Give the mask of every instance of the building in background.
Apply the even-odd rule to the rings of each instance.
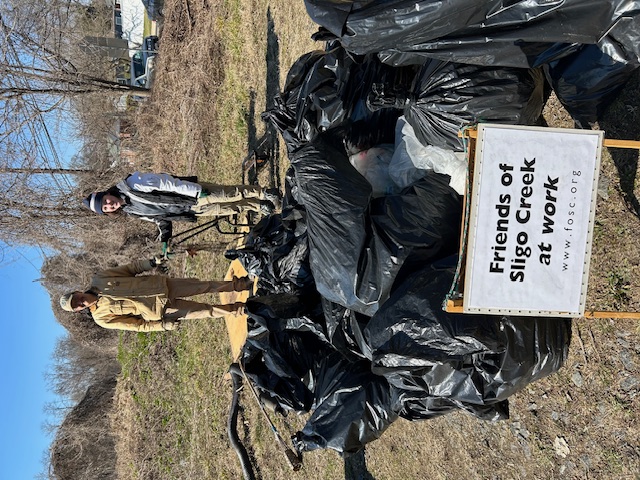
[[[115,2],[113,6],[113,33],[115,38],[122,38],[123,34],[122,19],[122,13],[121,6],[119,2]]]

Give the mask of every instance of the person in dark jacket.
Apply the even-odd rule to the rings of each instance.
[[[109,214],[120,212],[156,223],[160,231],[160,240],[165,248],[168,241],[172,236],[172,221],[194,221],[201,216],[227,216],[244,212],[271,213],[279,201],[278,195],[272,189],[263,189],[256,185],[244,185],[226,186],[197,181],[197,177],[179,177],[164,173],[148,173],[134,172],[122,181],[105,191],[93,192],[84,199],[83,204],[93,212],[99,214]]]

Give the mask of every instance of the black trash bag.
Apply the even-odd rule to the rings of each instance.
[[[457,133],[463,126],[481,121],[512,124],[534,124],[540,116],[545,100],[545,79],[541,70],[455,64],[437,60],[421,59],[421,65],[405,67],[393,67],[383,64],[373,55],[355,58],[339,46],[327,52],[312,52],[301,57],[292,68],[285,88],[274,108],[262,114],[282,133],[290,154],[305,143],[311,141],[321,132],[331,130],[333,135],[341,138],[350,155],[383,143],[393,143],[395,139],[394,125],[399,115],[404,114],[423,144],[448,148],[463,149]]]
[[[301,235],[302,233],[306,233],[306,213],[303,206],[299,203],[299,192],[295,178],[295,169],[290,165],[285,174],[284,184],[285,190],[282,200],[282,212],[286,212],[285,219],[289,229],[295,231],[297,235]]]
[[[327,338],[335,349],[348,359],[354,361],[371,358],[371,350],[364,336],[364,330],[370,318],[366,316],[359,314],[336,303],[334,303],[322,298],[322,304],[326,326]]]
[[[295,150],[298,146],[305,143],[317,135],[317,129],[313,120],[309,120],[304,116],[306,112],[304,106],[305,96],[302,91],[306,87],[305,79],[318,60],[324,56],[324,51],[318,50],[304,54],[292,65],[288,73],[283,92],[274,97],[274,106],[260,115],[262,119],[272,124],[281,135],[289,151]]]
[[[398,401],[395,392],[384,378],[371,373],[369,361],[356,358],[347,358],[329,344],[318,298],[305,298],[289,295],[269,295],[252,299],[246,304],[249,313],[248,338],[243,348],[241,362],[244,370],[261,398],[266,399],[280,412],[294,411],[298,413],[314,411],[303,430],[297,434],[296,444],[302,451],[320,448],[331,448],[343,453],[354,452],[362,448],[366,443],[378,438],[397,416],[394,410]]]
[[[335,146],[328,142],[319,142],[324,136],[304,146],[290,156],[291,163],[295,170],[299,200],[307,212],[307,226],[309,230],[310,262],[317,289],[323,297],[347,307],[359,304],[353,284],[359,258],[354,256],[355,251],[358,255],[365,247],[366,238],[370,229],[368,221],[368,210],[371,194],[371,185],[349,164],[344,148]]]
[[[459,239],[461,197],[448,185],[449,177],[431,172],[415,184],[403,190],[400,194],[378,198],[370,204],[371,185],[349,163],[343,148],[333,146],[327,132],[291,155],[290,160],[295,170],[300,202],[306,209],[309,234],[310,262],[317,289],[324,298],[362,314],[371,316],[387,298],[399,271],[406,261],[436,259],[454,253]]]
[[[309,264],[306,219],[304,208],[294,198],[296,188],[291,181],[291,167],[285,178],[285,192],[281,214],[266,215],[249,232],[241,249],[229,249],[224,255],[230,259],[238,259],[249,274],[258,278],[256,295],[286,293],[306,295],[307,291],[316,292]]]
[[[371,373],[369,361],[349,362],[337,352],[322,360],[315,375],[316,385],[313,412],[303,429],[292,438],[298,451],[308,451],[323,448],[329,448],[345,454],[355,453],[363,448],[365,444],[379,438],[398,416],[395,411],[398,406],[395,393],[384,378]]]
[[[383,86],[390,91],[406,91],[410,86],[416,71],[415,66],[396,68],[381,63],[376,56],[354,57],[339,45],[328,51],[314,51],[301,56],[290,69],[283,92],[276,97],[274,107],[262,113],[262,118],[270,123],[281,133],[290,154],[302,145],[314,139],[320,132],[340,129],[340,135],[352,151],[360,151],[382,143],[392,143],[394,138],[394,124],[402,111],[392,109],[374,112],[367,108],[366,99],[374,84]]]
[[[508,397],[532,381],[556,371],[567,357],[571,322],[560,319],[549,319],[448,315],[439,308],[453,276],[453,268],[444,262],[424,267],[408,277],[373,318],[356,318],[344,308],[323,300],[324,317],[319,299],[288,295],[271,295],[252,299],[246,304],[249,315],[249,332],[241,360],[244,369],[261,397],[275,404],[277,411],[313,412],[304,428],[295,435],[294,442],[301,452],[328,447],[344,454],[353,453],[380,436],[398,416],[411,420],[425,420],[460,408],[485,421],[508,418]],[[344,350],[335,339],[348,330],[343,326],[355,319],[349,338],[354,339]],[[344,325],[332,325],[327,316]]]
[[[393,98],[393,94],[372,92],[367,100],[371,108],[382,108],[388,105],[404,105],[404,114],[408,123],[412,126],[420,143],[461,151],[465,148],[457,134],[464,126],[481,122],[520,125],[533,125],[538,121],[546,100],[544,73],[539,69],[524,69],[504,67],[489,67],[459,64],[426,59],[416,77],[410,92],[400,92],[401,98]]]
[[[442,311],[442,304],[452,282],[454,267],[431,265],[424,268],[408,278],[396,289],[391,297],[372,318],[364,331],[372,351],[372,371],[385,377],[394,386],[402,390],[425,392],[431,397],[447,399],[457,406],[473,413],[476,405],[486,406],[501,402],[531,382],[557,371],[567,358],[570,339],[570,320],[550,318],[450,314]]]
[[[370,206],[370,216],[375,235],[387,245],[394,245],[400,248],[393,253],[400,267],[398,271],[408,275],[414,268],[448,256],[457,252],[459,248],[459,243],[462,209],[462,198],[449,186],[450,176],[427,171],[422,178],[394,195],[389,195],[373,199]],[[359,276],[363,279],[379,278],[382,285],[384,276],[370,269],[374,267],[374,263],[368,262],[360,267]],[[406,259],[402,262],[403,255]]]
[[[599,119],[615,95],[624,86],[631,75],[638,67],[637,63],[628,58],[627,53],[616,42],[606,39],[596,45],[585,45],[575,52],[561,59],[544,66],[546,76],[558,98],[580,128],[588,128]]]
[[[302,232],[289,229],[290,225],[282,217],[287,213],[283,211],[283,215],[277,214],[265,216],[252,230],[248,236],[243,248],[227,252],[227,258],[237,258],[250,275],[259,277],[256,291],[257,295],[284,293],[300,293],[308,289],[315,290],[314,282],[308,260],[308,246],[306,230],[299,226]],[[305,225],[304,220],[296,223],[300,224]]]
[[[369,1],[321,0],[304,0],[311,19],[332,33],[348,51],[359,54],[381,52],[383,56],[408,53],[469,64],[510,66],[523,68],[539,66],[571,52],[576,44],[595,44],[607,35],[633,54],[638,62],[640,51],[638,15],[640,8],[639,0],[561,0],[557,1],[537,0],[461,0],[446,2],[431,0],[373,0]]]
[[[246,309],[248,316],[248,336],[242,351],[241,363],[248,377],[262,395],[277,403],[283,411],[308,412],[312,407],[316,382],[313,375],[319,362],[334,351],[325,336],[319,297],[306,297],[294,295],[282,294],[254,297],[247,302]]]
[[[429,395],[428,391],[398,389],[398,388],[392,385],[392,388],[396,389],[399,400],[402,407],[398,413],[400,417],[410,421],[418,421],[427,420],[458,410],[466,411],[481,420],[493,422],[509,418],[509,405],[508,400],[501,401],[485,405],[470,404],[446,397],[436,397]]]
[[[500,62],[496,61],[496,55],[501,55],[504,45],[503,44],[478,46],[474,56],[469,51],[467,56],[463,56],[459,58],[444,51],[433,54],[429,52],[386,50],[377,54],[381,62],[393,66],[421,65],[428,59],[450,62],[458,62],[462,64],[469,65],[515,68],[537,68],[571,54],[580,48],[581,44],[575,43],[571,44],[559,43],[518,43],[516,49],[506,53],[515,56],[503,58]],[[453,49],[466,47],[459,45],[450,47]]]
[[[316,383],[314,404],[311,409],[313,413],[302,430],[294,435],[293,442],[300,451],[308,451],[323,448],[330,448],[342,454],[348,455],[356,452],[372,441],[380,437],[395,419],[401,416],[409,420],[424,420],[462,408],[482,419],[491,421],[508,417],[508,404],[505,400],[489,405],[465,405],[448,398],[440,398],[429,396],[428,391],[410,391],[401,389],[389,384],[384,377],[375,375],[370,369],[371,364],[367,361],[350,361],[339,354],[335,353],[323,359],[314,375]]]

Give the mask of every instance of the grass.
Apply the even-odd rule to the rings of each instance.
[[[617,271],[611,271],[608,276],[608,281],[611,295],[614,301],[614,307],[618,310],[624,309],[628,305],[631,298],[628,293],[630,289],[629,281],[625,279],[624,275]]]
[[[148,36],[151,35],[152,29],[152,22],[149,18],[147,14],[146,10],[144,11],[143,20],[143,38]]]
[[[511,419],[491,425],[459,412],[425,422],[398,421],[366,450],[367,466],[375,478],[394,480],[429,479],[602,478],[634,478],[640,467],[640,416],[637,410],[637,391],[624,392],[620,383],[629,376],[640,376],[640,331],[635,321],[576,320],[568,364],[557,374],[533,384],[511,398]],[[265,56],[270,20],[277,43],[279,84],[283,84],[289,66],[303,53],[322,47],[308,38],[315,28],[305,14],[303,2],[254,0],[167,0],[158,66],[158,75],[150,103],[138,116],[139,138],[150,148],[140,164],[154,170],[198,174],[203,180],[237,184],[241,178],[240,162],[249,153],[247,143],[252,130],[259,137],[264,129],[258,114],[266,107],[267,73]],[[225,327],[219,319],[191,321],[180,330],[164,334],[122,334],[118,357],[124,369],[118,384],[113,423],[116,430],[119,477],[129,479],[241,479],[240,465],[229,445],[225,430],[232,385],[224,377],[231,360]],[[640,310],[638,282],[640,223],[624,208],[618,172],[610,155],[604,159],[603,174],[610,179],[609,200],[600,202],[589,297],[594,304],[605,308],[625,299],[629,308]],[[257,466],[259,477],[271,480],[298,478],[344,479],[343,460],[331,450],[306,453],[304,469],[296,475],[289,470],[249,392],[242,392],[240,432]],[[194,258],[180,256],[173,261],[174,274],[202,278],[221,278],[228,265],[219,254],[204,251]],[[544,114],[552,126],[572,127],[572,122],[557,102],[551,101]],[[272,417],[284,438],[304,426],[305,416]],[[566,438],[571,453],[564,459],[555,454],[553,442],[558,435]],[[619,357],[625,350],[635,363],[633,370],[626,370]],[[201,240],[228,243],[234,240],[210,234]],[[580,388],[571,381],[576,370],[585,380]],[[628,125],[640,122],[621,116]]]

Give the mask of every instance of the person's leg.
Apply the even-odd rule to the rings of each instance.
[[[211,202],[219,202],[223,203],[241,200],[244,198],[252,198],[263,199],[263,189],[258,185],[221,185],[204,182],[199,182],[200,185],[209,192],[208,197],[211,197]]]
[[[281,209],[282,194],[277,188],[263,188],[258,185],[221,185],[204,182],[200,182],[200,185],[209,192],[202,204],[206,204],[217,203],[226,204],[239,201],[243,199],[250,199],[261,200],[261,204],[264,214],[264,209],[268,209],[268,201],[277,209]],[[258,203],[252,203],[253,209]],[[217,214],[213,209],[211,215]]]
[[[214,305],[179,299],[174,299],[165,308],[163,318],[169,320],[177,320],[194,319],[220,317],[230,314],[242,314],[244,307],[244,303],[239,302],[234,304],[222,305]]]
[[[171,301],[177,298],[187,297],[200,294],[226,292],[241,291],[250,289],[253,285],[253,281],[247,277],[235,278],[229,281],[202,281],[197,279],[185,278],[167,278],[168,292],[168,296]]]
[[[198,216],[228,216],[237,214],[246,211],[261,212],[262,201],[256,198],[252,198],[242,199],[235,201],[219,202],[209,197],[198,198],[198,203],[190,209]]]

